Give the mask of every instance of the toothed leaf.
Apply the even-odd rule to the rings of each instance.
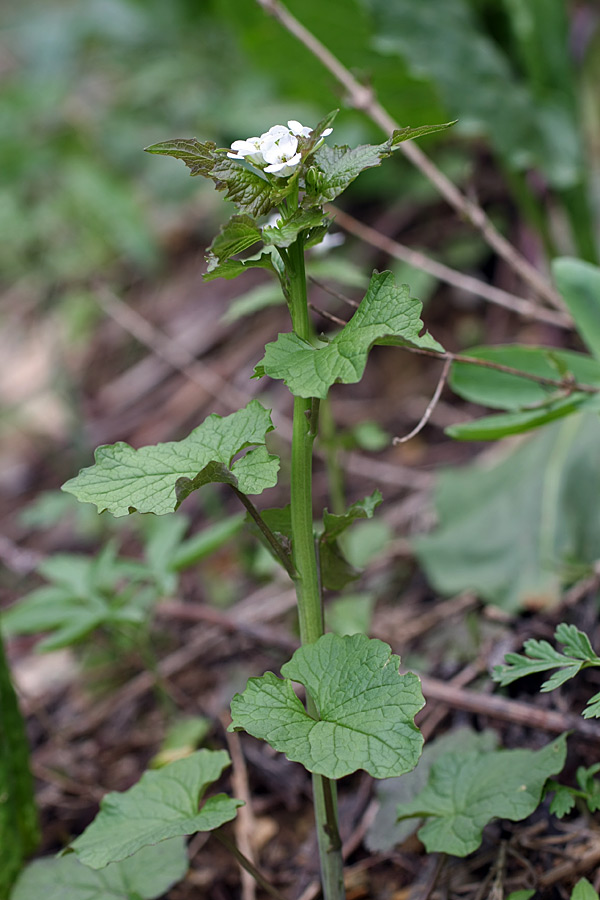
[[[145,771],[138,783],[125,792],[111,792],[101,800],[100,811],[92,823],[70,846],[82,863],[94,869],[100,869],[109,864],[123,860],[144,847],[156,844],[172,837],[210,831],[235,818],[237,808],[244,803],[222,793],[208,798],[199,809],[199,805],[208,787],[219,778],[224,769],[231,763],[226,751],[200,750],[183,759],[174,762],[158,770]]]
[[[414,769],[421,752],[423,739],[414,722],[414,716],[424,704],[418,677],[412,674],[399,675],[399,657],[392,654],[389,645],[361,634],[346,636],[327,634],[314,643],[301,647],[281,669],[283,680],[269,672],[260,678],[251,678],[243,694],[237,694],[232,701],[232,730],[243,730],[270,743],[274,749],[284,752],[288,759],[302,763],[308,770],[332,778],[340,778],[362,768],[377,778],[399,775]],[[311,718],[294,692],[291,681],[303,684],[319,709],[319,720]]]
[[[95,465],[85,469],[63,486],[63,490],[75,495],[79,500],[96,504],[100,512],[106,510],[119,517],[134,511],[154,513],[160,515],[174,511],[185,496],[197,486],[215,478],[203,476],[203,470],[210,464],[220,463],[237,481],[237,487],[243,493],[260,494],[265,488],[275,486],[279,459],[268,454],[264,448],[265,434],[273,429],[269,411],[254,399],[246,407],[226,417],[211,415],[187,437],[180,441],[160,444],[134,449],[124,442],[97,448]],[[234,457],[243,450],[257,444],[260,451],[254,450],[234,462]]]
[[[441,346],[427,333],[421,335],[423,324],[420,318],[422,303],[411,298],[407,284],[397,287],[393,273],[389,272],[374,272],[362,303],[348,324],[330,342],[314,346],[294,333],[280,334],[276,342],[267,344],[264,357],[254,371],[257,376],[267,375],[275,379],[282,379],[295,396],[325,398],[330,387],[337,382],[348,384],[359,382],[362,377],[371,347],[376,343],[401,346],[406,345],[442,350]]]

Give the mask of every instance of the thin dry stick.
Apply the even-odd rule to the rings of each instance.
[[[230,756],[232,763],[232,785],[234,796],[244,801],[244,805],[238,811],[234,825],[237,844],[240,850],[255,867],[256,863],[252,836],[255,832],[255,821],[248,781],[247,772],[240,739],[237,733],[231,733],[227,730],[232,718],[227,715],[221,715],[220,719],[223,726]],[[256,900],[256,883],[254,878],[246,868],[240,866],[241,873],[242,896],[243,900]]]
[[[572,328],[572,321],[568,313],[548,310],[530,301],[488,284],[474,277],[459,272],[429,257],[421,252],[405,246],[361,222],[332,205],[328,205],[328,210],[336,216],[336,223],[348,232],[392,257],[398,259],[432,275],[441,281],[526,317],[567,329]]]
[[[399,149],[430,181],[454,209],[480,231],[486,241],[536,293],[550,304],[558,308],[562,307],[561,300],[537,269],[511,245],[509,241],[500,234],[481,207],[462,193],[413,141],[402,142]],[[258,4],[278,21],[308,49],[334,76],[346,90],[351,104],[357,109],[365,112],[388,135],[400,126],[378,101],[372,88],[362,85],[336,57],[277,0],[257,0]]]
[[[408,441],[418,434],[425,426],[429,420],[439,400],[444,387],[447,381],[452,361],[451,357],[446,357],[442,372],[432,398],[419,422],[408,434],[402,437],[394,437],[393,442],[394,446]]]

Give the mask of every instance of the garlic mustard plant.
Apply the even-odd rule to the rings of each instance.
[[[277,483],[279,460],[267,447],[267,436],[274,428],[269,411],[256,399],[227,417],[211,415],[183,440],[135,449],[124,443],[98,448],[94,464],[66,483],[63,489],[120,517],[137,511],[162,515],[175,510],[191,493],[210,483],[226,483],[243,505],[255,529],[296,586],[301,646],[281,669],[281,677],[270,672],[249,680],[246,690],[231,701],[232,727],[263,739],[311,772],[324,897],[328,900],[343,900],[344,890],[335,780],[362,768],[378,779],[400,775],[415,768],[424,742],[413,718],[424,703],[419,680],[414,674],[399,674],[399,659],[384,642],[359,634],[347,637],[323,633],[322,589],[338,590],[356,575],[344,558],[337,539],[358,518],[371,518],[382,500],[379,490],[336,515],[323,510],[317,526],[313,517],[312,474],[313,445],[319,429],[319,406],[334,383],[352,384],[361,380],[372,345],[381,344],[444,350],[422,327],[420,302],[411,297],[408,285],[397,285],[391,272],[374,272],[362,303],[348,324],[327,342],[316,337],[309,315],[304,260],[306,249],[322,243],[332,221],[324,209],[365,169],[378,165],[408,139],[449,127],[444,125],[399,129],[380,145],[328,146],[336,110],[311,129],[292,119],[222,150],[209,140],[177,139],[152,145],[147,152],[182,159],[193,175],[209,178],[238,209],[208,247],[206,282],[218,277],[232,279],[251,267],[261,267],[278,279],[290,312],[291,330],[267,345],[253,376],[283,380],[293,397],[293,432],[290,459],[290,504],[282,509],[256,508],[253,498]],[[171,836],[208,830],[235,816],[236,802],[211,797],[197,815],[198,794],[212,777],[196,770],[201,764],[220,772],[225,758],[184,761],[191,797],[179,820],[166,823],[155,807],[151,823],[138,815],[145,792],[159,791],[159,777],[144,777],[135,790],[135,803],[125,795],[110,795],[93,824],[72,846],[86,864],[96,868],[123,859],[126,847],[138,848]],[[306,687],[306,705],[294,693],[293,681]],[[112,828],[119,808],[118,835]]]

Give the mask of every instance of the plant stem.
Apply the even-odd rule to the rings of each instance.
[[[253,864],[241,851],[234,842],[227,837],[223,831],[219,829],[212,832],[213,836],[235,857],[238,862],[256,881],[261,887],[277,900],[287,900],[275,887],[270,884]]]
[[[278,558],[292,579],[294,579],[296,574],[295,568],[289,552],[282,544],[268,526],[257,509],[247,495],[238,490],[234,485],[230,485],[236,495],[260,530]]]
[[[315,642],[323,633],[323,617],[317,558],[313,530],[312,487],[312,452],[318,424],[318,404],[313,400],[295,396],[294,401],[291,465],[291,512],[293,555],[297,573],[295,579],[301,640],[302,644]],[[343,868],[338,823],[335,782],[313,773],[313,791],[324,900],[344,900]],[[311,328],[308,312],[303,242],[301,234],[288,251],[289,267],[287,272],[289,280],[290,307],[294,331],[301,338],[311,341]],[[307,712],[317,719],[319,714],[313,699],[307,694]]]

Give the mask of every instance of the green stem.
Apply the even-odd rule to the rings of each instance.
[[[313,530],[312,489],[312,461],[313,445],[318,426],[319,403],[316,399],[295,397],[294,402],[291,465],[291,512],[293,555],[297,574],[295,578],[301,640],[302,644],[315,642],[324,633],[323,618],[317,557]],[[338,827],[337,804],[335,782],[320,775],[313,774],[314,803],[324,900],[344,900],[343,865]],[[301,338],[311,341],[311,329],[308,311],[303,241],[301,234],[288,250],[289,266],[287,272],[289,280],[290,306],[294,331]],[[307,694],[307,712],[318,719],[318,710],[312,698]]]
[[[274,886],[272,886],[266,879],[247,857],[242,853],[234,842],[227,837],[223,831],[216,830],[211,833],[236,859],[241,866],[250,874],[261,887],[277,900],[287,900]]]
[[[238,490],[234,485],[230,485],[237,497],[247,510],[249,514],[273,550],[275,554],[292,579],[295,579],[296,571],[290,554],[277,538],[262,517],[257,509],[247,495]]]

